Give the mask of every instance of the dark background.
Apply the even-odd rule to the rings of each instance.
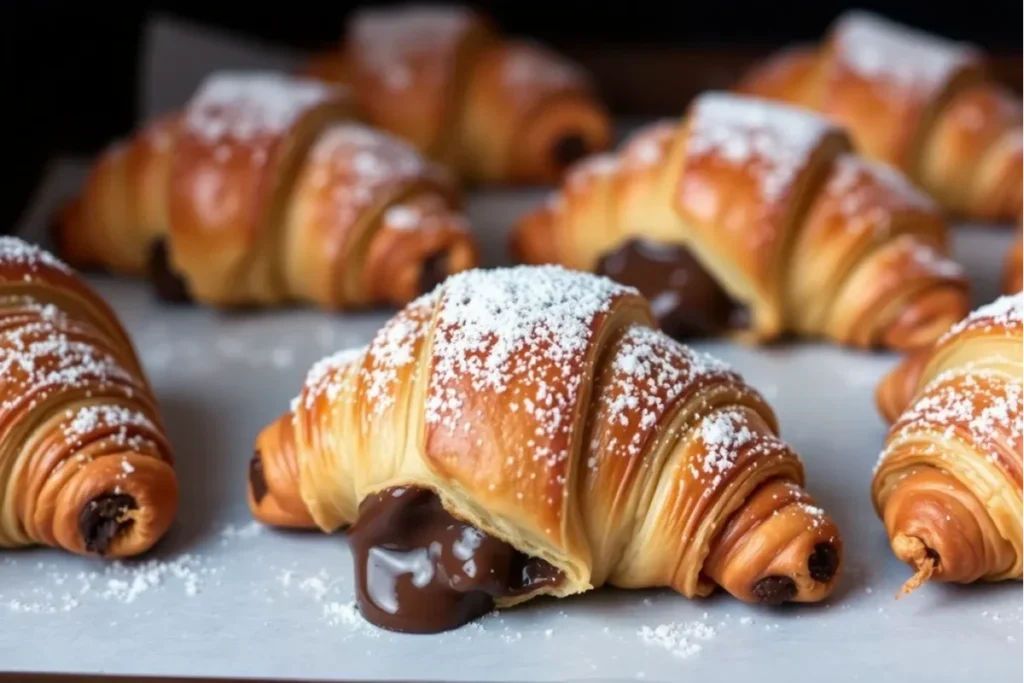
[[[463,2],[492,16],[506,32],[532,36],[562,50],[595,71],[612,108],[619,114],[673,114],[692,90],[715,85],[772,48],[791,41],[816,41],[839,12],[854,7],[878,11],[893,19],[957,39],[974,41],[1004,59],[1011,83],[1020,88],[1021,8],[1014,0],[903,1],[846,3],[823,0],[799,2],[730,2],[726,0],[619,0],[615,2]],[[150,13],[170,14],[275,43],[313,50],[336,43],[348,14],[357,6],[375,3],[328,0],[248,0],[244,2],[151,2],[123,0],[100,2],[5,0],[0,18],[4,51],[5,117],[8,121],[8,165],[14,168],[15,183],[6,183],[0,208],[0,232],[5,232],[23,209],[47,159],[58,154],[91,154],[133,126],[137,62],[142,27]]]

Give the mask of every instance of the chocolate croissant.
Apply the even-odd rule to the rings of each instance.
[[[129,337],[108,305],[64,263],[48,252],[14,237],[0,237],[0,549],[45,545],[84,555],[99,555],[115,558],[142,554],[164,535],[177,512],[178,490],[171,449],[164,432],[161,415]]]
[[[825,338],[856,347],[914,348],[931,342],[969,311],[967,284],[962,268],[948,258],[948,227],[938,207],[891,167],[856,156],[845,133],[822,117],[808,111],[755,98],[710,91],[696,98],[681,121],[657,121],[634,134],[617,154],[604,153],[582,161],[569,171],[561,190],[521,219],[511,235],[511,252],[524,264],[555,263],[571,268],[597,272],[639,289],[651,302],[662,328],[674,336],[729,335],[748,342],[767,343],[787,334]]]
[[[428,156],[443,163],[469,183],[535,184],[557,182],[566,166],[588,153],[602,151],[612,143],[612,129],[608,113],[597,97],[589,75],[578,66],[534,41],[503,38],[494,23],[482,14],[459,6],[401,6],[357,10],[348,25],[342,46],[314,56],[303,70],[303,74],[351,87],[362,116],[372,124],[407,139]]]
[[[432,287],[447,275],[477,264],[477,246],[460,212],[461,195],[451,175],[403,142],[351,120],[352,108],[343,88],[269,72],[217,72],[206,79],[183,111],[151,123],[129,141],[112,145],[97,162],[81,194],[64,209],[54,228],[59,254],[74,265],[150,277],[163,298],[189,298],[216,306],[268,306],[304,301],[331,310],[383,305],[401,306]]]
[[[1022,110],[1020,97],[992,81],[984,53],[974,45],[958,43],[918,31],[877,15],[857,10],[845,13],[837,19],[820,47],[798,46],[785,49],[753,69],[737,86],[738,92],[791,102],[826,114],[849,130],[862,154],[899,167],[951,213],[974,219],[1010,221],[1020,213],[1022,202]]]
[[[934,346],[909,356],[885,377],[876,390],[880,412],[892,424],[872,483],[873,502],[886,527],[894,554],[916,571],[903,590],[913,590],[928,580],[959,583],[1021,579],[1024,554],[1022,514],[1022,450],[1024,439],[1022,314],[1024,310],[1024,294],[1016,293],[980,307],[942,336]]]
[[[796,454],[778,438],[777,418],[762,396],[725,364],[674,341],[656,329],[648,302],[635,290],[598,276],[547,265],[461,272],[402,310],[364,348],[343,351],[314,365],[291,409],[260,432],[249,474],[249,503],[256,518],[270,525],[349,530],[363,615],[385,628],[422,633],[453,628],[497,606],[510,606],[543,594],[564,597],[604,585],[632,588],[668,586],[688,597],[707,595],[718,585],[742,601],[768,603],[820,601],[830,594],[840,572],[844,549],[835,525],[803,489],[804,469]]]

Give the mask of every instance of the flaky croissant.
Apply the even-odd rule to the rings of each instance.
[[[350,22],[342,46],[312,57],[302,74],[350,86],[364,120],[409,140],[428,156],[445,164],[468,183],[536,184],[557,182],[566,166],[588,153],[602,151],[611,144],[612,130],[609,115],[598,99],[589,77],[581,68],[533,41],[504,39],[488,17],[464,7],[444,5],[428,7],[409,5],[357,10]]]
[[[513,605],[543,593],[562,597],[605,585],[632,588],[668,586],[687,596],[705,596],[719,585],[740,600],[766,603],[819,601],[831,593],[842,564],[842,543],[834,524],[803,490],[804,469],[796,454],[778,438],[776,417],[762,397],[723,363],[674,341],[656,329],[649,305],[636,290],[597,276],[552,266],[518,267],[459,273],[391,318],[367,347],[330,356],[314,366],[292,408],[259,434],[249,476],[249,502],[255,516],[267,524],[333,530],[349,525],[363,614],[386,628],[423,632],[453,628],[495,606]]]
[[[353,111],[343,88],[269,72],[218,72],[205,79],[184,111],[151,123],[126,143],[115,144],[100,157],[80,196],[66,206],[54,228],[59,254],[74,265],[131,274],[148,274],[165,298],[190,298],[217,306],[275,305],[296,301],[312,303],[331,310],[381,305],[402,306],[451,273],[476,265],[477,246],[460,213],[461,195],[452,177],[439,166],[425,160],[410,145],[350,120]]]
[[[874,14],[856,10],[839,16],[820,47],[800,46],[784,50],[753,69],[736,87],[739,92],[791,102],[820,111],[848,129],[863,154],[899,167],[949,212],[974,219],[1011,220],[1020,213],[1022,201],[1022,110],[1020,98],[990,79],[983,52],[971,44],[957,43],[914,30]]]
[[[928,580],[960,583],[1021,579],[1024,554],[1022,512],[1022,477],[1024,354],[1022,339],[1023,294],[1017,292],[980,307],[950,329],[934,346],[909,356],[885,377],[876,390],[880,412],[892,425],[873,479],[872,492],[875,508],[883,520],[895,555],[916,571],[903,590],[910,591]]]
[[[729,334],[748,341],[768,342],[788,333],[824,338],[859,347],[912,348],[929,343],[969,311],[967,284],[961,268],[947,257],[947,225],[935,204],[889,167],[853,155],[846,134],[813,112],[744,96],[710,91],[696,98],[681,121],[659,121],[638,131],[618,153],[593,156],[571,169],[560,191],[521,219],[511,235],[511,251],[522,263],[557,263],[575,269],[599,272],[638,288],[651,300],[663,328],[672,335]]]
[[[165,436],[161,415],[131,342],[113,312],[83,280],[50,253],[14,237],[0,237],[0,549],[49,544],[74,553],[121,557],[142,554],[163,536],[177,512],[178,492],[171,449]]]

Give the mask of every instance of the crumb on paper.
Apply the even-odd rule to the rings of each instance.
[[[693,621],[691,622],[661,624],[653,627],[643,626],[639,629],[638,634],[642,642],[647,645],[662,648],[679,658],[689,658],[699,653],[703,648],[702,643],[715,637],[717,630],[703,622]]]

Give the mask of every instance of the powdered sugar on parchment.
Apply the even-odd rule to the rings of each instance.
[[[1024,319],[1024,292],[1011,295],[1005,295],[972,311],[967,317],[954,325],[940,340],[938,344],[944,343],[954,336],[958,335],[970,330],[982,330],[987,333],[1000,332],[1007,336],[1018,333]]]
[[[187,130],[206,143],[215,144],[232,140],[245,142],[268,136],[277,136],[289,129],[306,111],[331,99],[343,97],[345,91],[338,87],[313,80],[270,71],[219,71],[208,76],[200,85],[187,107],[185,119]]]
[[[919,31],[868,12],[852,11],[842,16],[837,23],[834,33],[834,44],[837,58],[842,65],[864,78],[875,80],[901,88],[913,88],[925,95],[944,85],[959,69],[978,60],[980,55],[973,45],[955,42]]]
[[[714,638],[717,633],[714,627],[700,621],[669,623],[654,626],[642,626],[638,631],[638,636],[645,645],[663,649],[675,656],[684,659],[691,657],[699,653],[703,648],[703,643]]]
[[[693,162],[710,155],[723,162],[739,167],[746,167],[757,179],[761,193],[767,202],[778,202],[789,190],[809,161],[815,149],[836,127],[823,117],[798,108],[745,96],[711,91],[698,97],[690,108],[687,159]]]

